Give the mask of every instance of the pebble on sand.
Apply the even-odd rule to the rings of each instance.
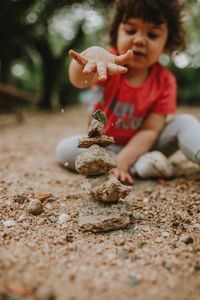
[[[61,214],[58,219],[60,223],[64,223],[69,221],[70,219],[69,215],[65,214]]]
[[[11,227],[16,225],[16,222],[13,220],[7,220],[3,222],[3,225],[7,227]]]
[[[29,204],[27,209],[29,213],[31,213],[33,215],[38,215],[42,213],[43,209],[43,207],[41,201],[37,199],[33,199]]]

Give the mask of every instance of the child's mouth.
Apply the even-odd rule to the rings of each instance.
[[[144,53],[137,51],[133,51],[133,53],[135,56],[139,56],[144,57],[146,55]]]

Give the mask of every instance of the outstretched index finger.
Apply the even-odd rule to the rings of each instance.
[[[123,65],[131,61],[133,57],[133,52],[130,50],[129,50],[124,54],[120,55],[116,57],[115,62],[116,64]]]
[[[88,60],[83,56],[75,51],[71,49],[69,52],[69,54],[73,59],[77,61],[77,63],[81,65],[81,66],[85,66],[87,64]]]

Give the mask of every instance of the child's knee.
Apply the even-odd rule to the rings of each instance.
[[[182,125],[184,125],[188,127],[188,129],[191,123],[191,125],[196,124],[200,123],[199,122],[197,118],[190,114],[188,114],[184,113],[186,114],[181,114],[176,116],[174,119],[174,121],[175,121],[181,124]]]
[[[75,160],[78,155],[84,151],[86,150],[82,148],[78,148],[78,142],[79,138],[85,136],[83,135],[75,135],[77,136],[72,136],[64,139],[59,142],[56,148],[56,157],[58,162],[63,165],[67,162],[68,164],[68,168],[74,170],[75,168]]]
[[[68,144],[68,139],[63,139],[65,140],[60,141],[57,146],[56,149],[56,158],[59,163],[63,165],[67,160],[67,156]]]

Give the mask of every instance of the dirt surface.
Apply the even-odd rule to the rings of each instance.
[[[13,115],[0,115],[0,122],[0,295],[0,299],[21,299],[94,300],[113,299],[162,300],[166,299],[175,300],[200,300],[200,167],[188,161],[180,153],[174,156],[173,160],[176,165],[176,176],[168,181],[156,180],[136,180],[128,199],[132,207],[133,221],[127,229],[94,234],[89,232],[83,232],[78,226],[79,205],[86,197],[80,186],[83,176],[68,171],[57,164],[55,157],[55,147],[60,140],[67,136],[84,132],[86,128],[87,109],[84,105],[67,109],[64,113],[51,114],[47,113],[25,113],[25,121],[20,124],[16,122]],[[43,211],[40,215],[33,215],[28,211],[28,207],[33,199],[41,199]],[[186,109],[181,110],[191,112],[200,119],[200,109]]]

